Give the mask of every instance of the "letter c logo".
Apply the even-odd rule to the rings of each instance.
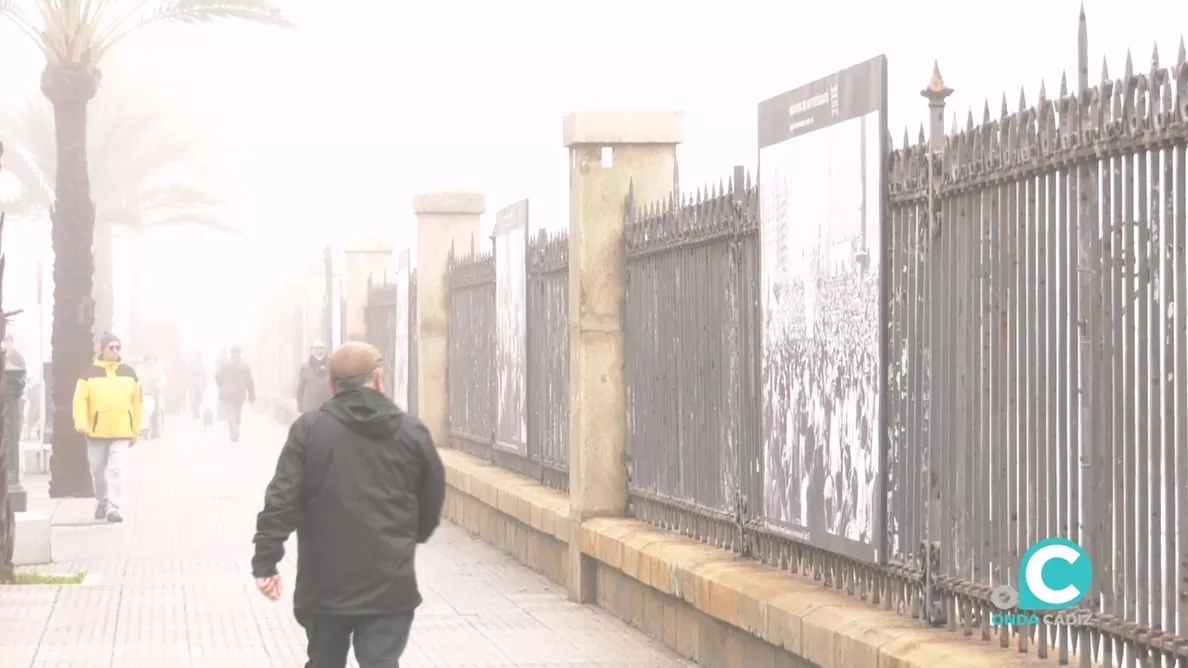
[[[1020,562],[1020,594],[1019,607],[1024,610],[1058,610],[1073,606],[1085,597],[1092,585],[1093,578],[1091,560],[1083,548],[1069,540],[1060,538],[1042,540],[1031,547]]]

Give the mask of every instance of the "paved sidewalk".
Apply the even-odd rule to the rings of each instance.
[[[222,428],[201,429],[182,417],[171,420],[164,440],[141,443],[134,451],[124,525],[108,525],[92,521],[93,501],[32,499],[33,507],[53,514],[55,565],[37,569],[41,572],[87,572],[94,582],[76,586],[0,587],[0,668],[283,668],[304,666],[304,636],[291,616],[291,598],[273,605],[257,593],[248,571],[255,518],[285,430],[266,418],[249,419],[240,444],[230,444]],[[595,608],[568,603],[563,590],[447,522],[418,556],[425,604],[420,608],[403,667],[540,667],[673,668],[687,665],[654,641]],[[294,563],[286,557],[283,570],[290,593]],[[32,493],[45,489],[45,480],[30,479]]]

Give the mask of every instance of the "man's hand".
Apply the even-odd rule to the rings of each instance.
[[[278,600],[282,594],[283,584],[280,574],[263,578],[257,578],[256,583],[259,590],[265,597],[272,601]]]

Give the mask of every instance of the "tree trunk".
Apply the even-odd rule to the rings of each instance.
[[[95,276],[92,297],[95,304],[95,334],[97,339],[104,332],[114,332],[114,293],[113,226],[109,223],[103,223],[97,221],[95,225],[94,242]]]
[[[87,105],[97,91],[99,74],[69,63],[48,66],[42,75],[41,88],[54,108],[57,166],[54,209],[51,214],[52,228],[54,295],[51,352],[54,393],[53,455],[51,461],[50,497],[91,497],[93,493],[87,461],[85,436],[75,431],[71,407],[75,385],[93,358],[94,302],[92,298],[94,263],[92,248],[94,238],[95,210],[90,191],[87,149]]]

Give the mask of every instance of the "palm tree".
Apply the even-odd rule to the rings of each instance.
[[[134,245],[142,233],[166,227],[200,226],[242,237],[240,230],[225,223],[219,198],[194,184],[188,173],[201,158],[202,138],[169,106],[141,85],[134,83],[99,92],[88,119],[89,161],[93,175],[92,192],[97,207],[94,240],[95,278],[92,292],[97,332],[110,331],[113,325],[112,256],[113,238],[118,230],[132,233]],[[54,199],[52,179],[56,164],[52,108],[40,97],[27,104],[4,129],[4,134],[17,140],[10,143],[9,169],[20,186],[18,195],[0,203],[14,216],[49,222]],[[135,315],[135,290],[132,295]]]
[[[51,346],[55,407],[70,406],[75,381],[91,360],[95,305],[91,297],[94,268],[92,246],[96,216],[88,167],[87,106],[99,90],[102,60],[116,44],[141,27],[166,22],[197,24],[223,19],[236,19],[280,26],[291,25],[283,12],[269,0],[0,0],[0,14],[8,19],[40,49],[46,60],[40,88],[53,107],[56,148],[56,161],[51,243],[54,254],[54,301]],[[88,497],[93,494],[87,464],[84,438],[74,431],[70,410],[55,410],[50,497]]]

